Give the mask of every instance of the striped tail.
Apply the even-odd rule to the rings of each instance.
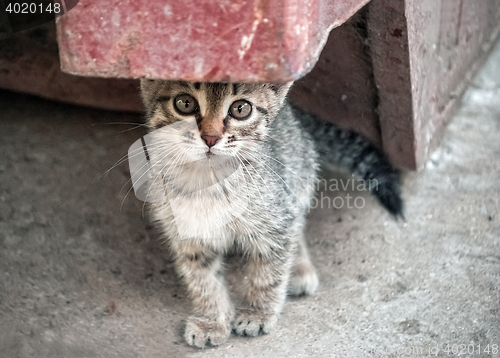
[[[355,175],[363,179],[368,183],[377,182],[376,186],[369,186],[371,194],[375,196],[383,207],[396,218],[400,217],[404,219],[403,210],[403,203],[400,188],[400,174],[390,163],[386,155],[382,152],[366,138],[353,131],[341,129],[331,123],[323,121],[312,115],[304,112],[299,109],[293,108],[295,115],[300,121],[305,131],[311,134],[316,144],[317,149],[323,159],[336,166],[349,170]]]

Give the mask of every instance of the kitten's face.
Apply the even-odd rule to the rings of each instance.
[[[207,159],[211,156],[225,155],[230,156],[239,156],[249,159],[253,150],[257,148],[260,141],[266,136],[269,126],[282,106],[291,83],[281,85],[257,84],[207,83],[194,82],[151,80],[142,79],[141,84],[141,92],[148,114],[149,125],[154,129],[158,129],[183,121],[193,123],[192,127],[186,127],[175,139],[171,132],[165,131],[161,141],[174,143],[184,153],[188,161]]]

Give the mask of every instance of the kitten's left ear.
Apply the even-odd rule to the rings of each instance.
[[[295,81],[289,81],[291,82],[281,83],[274,83],[269,85],[270,87],[276,94],[279,99],[279,103],[280,107],[282,106],[290,89],[290,88],[294,82]]]
[[[295,81],[289,81],[291,82],[279,83],[275,83],[269,84],[269,87],[279,95],[282,96],[286,96],[290,88],[294,82]]]

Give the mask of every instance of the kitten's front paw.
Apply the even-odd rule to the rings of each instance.
[[[277,326],[278,316],[273,314],[266,314],[260,311],[256,310],[245,309],[240,311],[236,318],[232,323],[233,329],[238,335],[255,336],[259,335],[260,333],[264,334],[268,334]]]
[[[201,348],[220,345],[226,341],[230,334],[230,325],[226,323],[223,323],[207,319],[202,317],[190,316],[187,320],[184,337],[186,341],[189,345]]]
[[[310,262],[304,262],[299,264],[294,265],[288,285],[288,294],[293,296],[308,295],[314,293],[318,286],[318,277],[315,269]]]

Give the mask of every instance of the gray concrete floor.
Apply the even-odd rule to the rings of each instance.
[[[349,193],[367,200],[364,209],[338,209],[325,207],[311,211],[307,236],[321,282],[318,292],[311,297],[290,299],[286,304],[278,329],[274,334],[253,338],[232,336],[224,346],[201,351],[186,346],[182,339],[183,321],[189,310],[189,303],[174,273],[166,250],[141,214],[142,205],[131,193],[126,197],[129,175],[126,163],[103,175],[142,132],[122,123],[140,121],[139,116],[99,111],[54,103],[6,92],[0,94],[0,357],[72,358],[99,357],[389,357],[458,356],[450,349],[463,345],[478,357],[500,356],[493,345],[500,345],[500,45],[466,95],[462,107],[450,125],[441,146],[432,156],[425,171],[405,174],[406,223],[393,221],[371,198],[362,193]],[[346,192],[328,192],[331,198]]]

